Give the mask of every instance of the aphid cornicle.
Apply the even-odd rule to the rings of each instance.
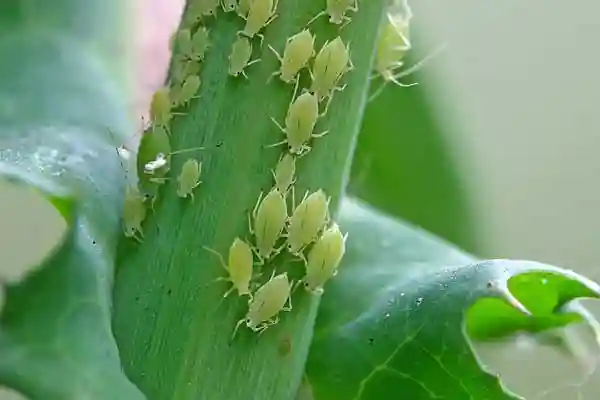
[[[288,217],[287,208],[284,196],[277,188],[273,188],[264,198],[260,195],[252,214],[252,220],[249,214],[249,230],[255,237],[256,246],[255,250],[262,264],[277,253],[282,249],[275,248],[276,242],[282,235]]]
[[[311,73],[311,79],[312,79],[310,91],[316,95],[320,102],[327,97],[331,98],[334,90],[343,90],[344,86],[338,87],[337,85],[342,76],[353,68],[348,49],[340,37],[338,36],[335,40],[326,42],[316,56]]]
[[[177,179],[178,186],[177,187],[177,196],[184,198],[191,197],[192,202],[194,199],[193,190],[200,185],[201,181],[200,179],[202,164],[196,160],[190,157],[183,165],[180,173]]]
[[[272,277],[254,293],[253,299],[249,303],[249,308],[245,317],[238,321],[235,328],[232,336],[234,336],[240,325],[244,324],[253,331],[261,333],[269,327],[278,323],[279,318],[278,315],[280,311],[289,311],[293,308],[290,301],[289,307],[284,307],[290,299],[291,286],[286,272]]]
[[[295,161],[295,157],[290,154],[284,154],[280,159],[274,171],[273,170],[273,175],[275,182],[275,187],[284,195],[288,192],[289,188],[295,183],[295,168],[296,170]]]
[[[252,53],[252,44],[247,38],[239,36],[238,37],[232,46],[232,50],[229,57],[229,74],[235,77],[241,74],[247,79],[249,79],[245,72],[244,69],[249,66],[260,61],[260,59],[250,61]]]
[[[221,0],[221,5],[224,12],[230,12],[235,11],[237,4],[237,0]]]
[[[318,118],[320,116],[317,96],[307,91],[306,91],[291,102],[285,120],[285,127],[283,127],[272,117],[271,119],[286,136],[285,140],[266,146],[273,147],[283,144],[287,144],[289,148],[289,152],[294,155],[301,156],[307,153],[311,148],[308,143],[311,138],[316,138],[321,137],[327,134],[328,130],[317,134],[313,132]]]
[[[138,232],[142,239],[144,236],[141,224],[144,220],[146,216],[146,207],[144,203],[145,198],[139,191],[137,187],[129,185],[126,189],[124,201],[123,218],[125,236],[133,238],[141,242]]]
[[[272,76],[279,75],[281,80],[287,83],[293,83],[298,77],[299,71],[306,66],[315,53],[314,48],[314,42],[315,38],[307,28],[287,39],[283,55],[281,57],[274,48],[269,45],[269,47],[279,60],[281,64],[280,69],[272,74]]]
[[[195,98],[200,98],[196,94],[200,88],[201,84],[200,78],[196,75],[189,75],[183,82],[179,88],[178,86],[176,91],[172,91],[172,107],[179,107],[187,105],[191,100]]]
[[[327,224],[329,220],[329,200],[323,190],[319,189],[311,194],[306,193],[300,204],[294,209],[287,228],[287,239],[286,241],[289,252],[305,260],[302,250],[316,239]]]
[[[227,297],[232,291],[237,290],[239,296],[247,295],[252,298],[250,290],[250,282],[252,277],[254,260],[251,248],[249,244],[236,236],[229,250],[227,263],[226,264],[221,254],[208,247],[204,246],[204,249],[216,255],[219,259],[221,264],[228,273],[229,277],[221,277],[216,279],[216,281],[226,280],[233,284],[232,288],[227,291],[223,297]]]
[[[245,28],[239,33],[249,38],[253,38],[255,35],[260,37],[262,42],[262,36],[259,32],[275,19],[277,16],[276,11],[278,3],[278,0],[251,0],[248,12],[246,16],[242,15],[239,15],[246,20]]]
[[[358,0],[326,0],[326,9],[319,13],[307,23],[310,24],[320,17],[325,15],[329,15],[329,22],[340,26],[343,22],[347,23],[351,21],[350,17],[345,14],[350,11],[354,12],[358,11]]]
[[[331,227],[327,228],[309,251],[306,266],[306,275],[302,280],[306,289],[312,293],[319,294],[323,293],[323,287],[326,282],[337,274],[339,264],[345,253],[345,243],[347,238],[347,234],[342,234],[337,224],[334,223]]]

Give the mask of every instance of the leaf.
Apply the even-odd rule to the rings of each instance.
[[[18,260],[33,273],[12,276],[6,288],[5,306],[0,312],[0,386],[7,386],[32,399],[64,400],[99,399],[137,400],[145,398],[121,371],[118,350],[110,328],[110,298],[116,242],[119,229],[125,177],[116,152],[116,141],[132,130],[126,111],[127,96],[117,87],[122,76],[109,68],[105,55],[118,38],[113,19],[103,22],[102,17],[111,16],[120,2],[109,0],[88,1],[60,0],[53,2],[25,0],[4,2],[0,6],[0,199],[12,202],[1,206],[14,209],[3,228],[14,235],[24,228],[29,235],[15,242],[14,237],[3,238],[0,244],[0,263],[11,271],[15,260],[7,256],[7,246],[17,247],[19,257],[35,252],[40,259]],[[42,238],[51,240],[46,248]]]
[[[353,201],[346,201],[341,208],[340,223],[342,229],[348,231],[348,249],[339,275],[328,284],[322,300],[307,366],[307,372],[315,400],[405,398],[413,400],[428,399],[514,399],[518,397],[502,387],[501,382],[479,362],[465,333],[464,322],[465,314],[473,303],[487,302],[490,297],[512,311],[502,319],[508,327],[523,319],[523,305],[529,307],[531,326],[547,326],[543,321],[551,320],[553,326],[571,322],[572,318],[558,315],[556,307],[580,297],[599,297],[600,287],[588,280],[571,272],[535,262],[500,260],[477,262],[471,257],[430,235],[378,214]],[[479,314],[470,316],[471,322],[483,325],[492,318],[479,319]],[[487,307],[489,313],[499,312],[497,307]]]
[[[424,75],[418,72],[405,79],[420,84],[409,89],[388,84],[382,94],[367,104],[353,164],[348,190],[350,194],[367,202],[380,210],[418,225],[452,242],[469,251],[477,253],[480,249],[476,224],[463,177],[459,175],[458,159],[450,151],[449,142],[454,130],[451,124],[438,113],[428,95],[436,89]],[[419,55],[417,47],[408,53],[407,65],[413,65]],[[373,81],[372,87],[377,88],[381,83],[379,79]],[[436,63],[434,58],[430,63]]]
[[[144,224],[144,243],[123,240],[119,256],[114,295],[115,310],[114,327],[126,373],[151,398],[261,399],[289,399],[296,393],[303,374],[319,300],[299,290],[292,298],[293,310],[282,314],[280,322],[259,335],[242,325],[233,341],[232,334],[235,326],[248,310],[247,299],[233,294],[224,299],[223,295],[232,285],[214,280],[226,275],[217,257],[202,248],[206,246],[226,256],[227,252],[236,237],[255,243],[248,229],[248,217],[261,193],[266,194],[273,185],[273,171],[286,146],[268,147],[286,137],[270,119],[283,123],[294,91],[294,85],[285,83],[276,77],[268,79],[281,65],[267,45],[282,53],[287,38],[305,28],[308,21],[324,8],[323,0],[287,0],[279,2],[276,19],[265,28],[263,47],[258,37],[253,40],[253,58],[262,60],[245,68],[248,78],[228,76],[229,54],[244,21],[234,13],[219,13],[216,19],[209,19],[210,43],[200,72],[201,86],[196,98],[188,105],[178,108],[169,127],[172,152],[203,146],[205,151],[174,154],[167,182],[160,187],[155,209]],[[345,74],[340,85],[348,85],[343,91],[336,92],[326,115],[318,120],[314,133],[330,130],[328,134],[310,141],[311,151],[297,160],[295,202],[299,203],[306,190],[313,192],[322,189],[331,197],[330,210],[334,216],[343,190],[368,88],[373,49],[386,0],[362,2],[360,12],[353,15],[352,22],[341,30],[323,17],[309,27],[316,37],[316,49],[339,34],[350,49],[354,69]],[[176,194],[177,174],[189,157],[202,162],[202,182],[194,192],[194,200],[178,198]],[[301,264],[283,252],[265,267],[255,266],[259,284],[266,281],[274,269],[287,272],[296,280],[303,270]],[[310,84],[308,71],[304,69],[298,93]],[[292,207],[292,193],[287,193],[288,208]]]

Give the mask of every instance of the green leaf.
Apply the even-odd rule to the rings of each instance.
[[[340,223],[342,229],[348,231],[348,249],[339,275],[328,284],[321,305],[307,367],[307,373],[315,399],[375,399],[403,397],[413,400],[441,398],[448,399],[514,399],[518,397],[502,387],[501,382],[482,365],[475,355],[465,332],[465,314],[473,304],[479,308],[483,302],[487,315],[483,316],[481,310],[469,315],[468,321],[482,329],[500,313],[500,324],[511,327],[518,323],[528,329],[534,327],[560,326],[573,321],[573,317],[558,313],[557,308],[578,297],[599,297],[600,287],[588,280],[571,272],[535,262],[500,260],[477,262],[470,256],[428,234],[378,214],[352,201],[346,201],[341,208]],[[532,315],[524,316],[524,305]],[[489,297],[494,301],[494,307],[488,304]],[[521,323],[525,319],[531,321],[529,325]]]
[[[155,209],[144,225],[145,241],[139,245],[130,240],[123,242],[114,294],[115,311],[114,326],[126,373],[151,398],[270,399],[289,399],[298,391],[311,338],[319,300],[299,290],[292,299],[293,311],[281,314],[281,321],[259,336],[242,325],[235,339],[231,338],[236,323],[248,310],[247,300],[234,294],[222,299],[230,284],[213,280],[226,274],[216,257],[202,248],[206,245],[226,256],[235,237],[255,241],[248,231],[248,218],[261,192],[267,193],[273,185],[272,171],[286,150],[285,146],[267,147],[286,138],[272,121],[271,116],[283,124],[295,86],[270,77],[281,65],[267,45],[282,53],[287,38],[303,30],[310,19],[323,9],[323,0],[287,0],[279,2],[276,19],[264,30],[264,45],[255,37],[253,59],[262,59],[245,70],[249,78],[228,76],[230,50],[245,22],[234,13],[222,13],[204,22],[209,30],[211,45],[202,64],[200,75],[202,83],[198,96],[188,106],[179,108],[170,125],[172,151],[178,151],[205,145],[206,151],[173,155],[167,183],[160,187]],[[368,88],[373,49],[386,0],[362,2],[360,10],[341,31],[324,17],[310,26],[316,37],[316,49],[339,35],[349,44],[354,69],[343,76],[344,91],[336,92],[326,115],[318,119],[315,134],[329,129],[328,135],[310,140],[311,152],[298,159],[294,201],[299,203],[306,190],[322,189],[331,197],[330,210],[334,215],[341,198]],[[202,162],[202,183],[194,192],[195,200],[178,198],[176,194],[177,176],[183,163],[192,156]],[[263,268],[257,266],[261,283],[268,279],[273,269],[288,271],[294,279],[302,273],[302,264],[283,253]],[[304,70],[298,94],[310,82],[308,71]],[[292,193],[288,193],[288,207],[292,207]]]
[[[117,1],[88,1],[62,0],[51,2],[30,0],[5,2],[0,7],[0,195],[3,211],[13,210],[12,215],[3,218],[3,226],[10,234],[0,242],[0,260],[3,272],[26,268],[28,273],[7,280],[5,306],[0,312],[0,384],[16,390],[30,398],[51,400],[108,399],[136,400],[145,398],[122,372],[117,347],[110,329],[110,295],[125,176],[118,159],[115,142],[133,130],[126,113],[127,94],[118,88],[123,79],[114,63],[109,68],[107,52],[118,44],[118,32],[112,24],[116,18],[101,19],[118,12]],[[19,236],[23,229],[28,235]]]
[[[457,160],[449,150],[449,141],[453,134],[452,124],[440,116],[428,95],[435,89],[425,76],[418,72],[405,79],[420,84],[409,88],[397,87],[389,83],[383,92],[367,105],[354,159],[348,190],[350,194],[364,200],[378,209],[411,222],[448,240],[471,252],[477,253],[481,249],[478,241],[477,226],[472,213],[472,207]],[[418,47],[408,52],[407,65],[412,65],[419,56]],[[373,80],[373,92],[381,84],[380,80]],[[430,63],[437,62],[433,58]]]

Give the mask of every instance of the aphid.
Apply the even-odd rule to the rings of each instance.
[[[291,300],[288,307],[284,307],[290,299],[291,286],[286,273],[283,273],[276,276],[272,276],[265,284],[258,288],[249,304],[249,309],[245,317],[238,321],[234,330],[233,337],[240,325],[244,324],[253,331],[261,333],[269,327],[278,323],[279,318],[278,315],[280,311],[289,311],[292,309]]]
[[[399,72],[396,72],[405,65],[404,60],[406,55],[411,48],[411,44],[409,40],[409,20],[388,14],[388,19],[382,31],[378,42],[374,68],[376,73],[372,78],[379,76],[383,79],[383,83],[368,100],[371,101],[381,93],[389,82],[401,87],[409,87],[417,85],[418,83],[403,84],[398,80],[409,75],[421,68],[428,60],[439,53],[443,48],[443,46],[438,48],[432,53],[428,55],[411,67]]]
[[[307,23],[310,24],[320,17],[325,15],[329,15],[329,22],[338,25],[340,25],[345,22],[347,23],[351,21],[350,17],[345,14],[350,11],[354,12],[358,11],[358,0],[326,0],[326,9],[318,14]]]
[[[195,61],[200,61],[204,60],[206,52],[210,46],[210,40],[209,36],[210,32],[206,27],[202,26],[197,29],[197,30],[193,35],[191,39],[191,51],[190,58]]]
[[[165,127],[159,125],[151,127],[144,132],[139,143],[136,161],[137,173],[140,184],[145,192],[150,192],[156,187],[155,183],[161,183],[160,181],[156,181],[155,178],[162,178],[168,171],[168,165],[163,165],[162,159],[166,159],[165,155],[171,152],[170,140]],[[159,156],[161,153],[163,156]]]
[[[192,44],[191,33],[190,29],[184,28],[176,31],[173,36],[171,46],[172,51],[179,53],[183,55],[187,56],[192,53]]]
[[[281,63],[280,69],[272,74],[271,76],[280,75],[281,80],[287,83],[293,83],[297,78],[298,72],[307,65],[309,60],[315,55],[314,46],[314,42],[315,38],[307,28],[287,39],[285,48],[282,58],[274,48],[269,45],[270,49],[277,57]]]
[[[172,118],[171,107],[170,91],[168,87],[162,87],[157,90],[153,95],[151,100],[150,109],[150,117],[152,125],[158,125],[167,126]]]
[[[177,179],[178,184],[177,191],[177,196],[184,198],[191,197],[192,201],[194,200],[194,196],[193,191],[202,181],[199,180],[201,174],[201,170],[202,164],[196,160],[190,157],[183,165],[180,173]]]
[[[337,275],[337,269],[345,252],[345,243],[347,238],[347,234],[342,234],[337,224],[334,223],[330,228],[326,229],[310,250],[308,256],[306,266],[306,274],[303,280],[304,285],[306,289],[316,294],[321,294],[325,283],[331,278]]]
[[[194,0],[189,2],[188,1],[189,5],[186,9],[183,15],[182,27],[185,27],[191,29],[197,24],[202,21],[204,6],[203,7],[204,0]]]
[[[237,0],[221,0],[221,5],[224,12],[231,12],[235,10],[237,5]]]
[[[249,214],[249,229],[256,239],[256,252],[262,264],[263,263],[282,249],[275,249],[276,242],[281,236],[288,217],[285,199],[282,194],[277,188],[273,188],[264,198],[260,195],[254,208],[252,213],[253,225]]]
[[[146,216],[146,207],[144,203],[145,198],[139,191],[137,187],[129,185],[126,189],[124,203],[123,216],[124,228],[124,233],[126,237],[131,237],[141,242],[141,240],[139,236],[144,237],[142,227],[141,225]]]
[[[217,278],[217,281],[224,280],[231,282],[234,286],[225,293],[223,297],[227,297],[232,291],[237,290],[239,296],[248,295],[251,299],[252,297],[249,287],[252,276],[254,259],[250,245],[236,236],[229,250],[228,259],[228,263],[225,262],[221,254],[208,247],[204,246],[204,249],[216,255],[227,272],[229,276]]]
[[[196,75],[191,75],[186,78],[180,87],[178,87],[176,91],[172,91],[172,106],[177,107],[184,106],[193,99],[200,96],[196,96],[201,84],[200,78]]]
[[[278,16],[275,13],[278,4],[278,0],[251,0],[249,10],[246,16],[241,15],[246,21],[244,29],[238,32],[252,39],[255,35],[260,37],[262,42],[262,36],[258,33],[274,20]]]
[[[304,255],[301,253],[304,248],[316,239],[329,220],[329,200],[322,189],[310,194],[306,193],[300,204],[294,209],[287,228],[287,247],[290,253],[296,255],[306,261]]]
[[[158,170],[168,167],[169,161],[170,156],[177,154],[185,153],[191,151],[204,150],[206,147],[195,147],[193,148],[185,149],[171,152],[167,154],[163,153],[157,153],[155,159],[148,162],[144,165],[144,173],[149,175],[153,175]]]
[[[254,0],[239,0],[238,3],[236,12],[240,17],[244,18],[247,16],[251,6]]]
[[[295,171],[296,167],[295,162],[295,157],[290,154],[284,154],[280,159],[274,171],[273,170],[273,175],[275,182],[275,186],[279,191],[281,193],[285,195],[288,191],[291,186],[295,183]]]
[[[312,82],[310,91],[316,95],[320,102],[327,97],[331,98],[333,90],[341,91],[346,86],[340,87],[336,86],[342,76],[353,68],[350,58],[348,49],[339,36],[335,40],[326,42],[316,56],[311,73]]]
[[[287,143],[290,153],[294,155],[301,156],[308,152],[311,148],[307,142],[312,138],[316,138],[321,137],[327,134],[327,130],[318,134],[313,133],[319,115],[318,99],[316,95],[306,91],[295,99],[290,105],[285,120],[285,128],[280,125],[273,117],[271,119],[286,136],[286,139],[266,147],[272,147]]]
[[[174,84],[180,84],[188,77],[192,75],[198,75],[200,71],[201,66],[199,62],[190,60],[184,56],[180,54],[175,54],[173,57],[172,75]]]
[[[241,74],[246,78],[248,78],[244,70],[247,67],[255,63],[261,61],[258,59],[251,61],[250,60],[252,52],[252,45],[250,41],[246,38],[239,36],[233,44],[231,53],[229,57],[230,62],[229,69],[229,74],[236,77]]]

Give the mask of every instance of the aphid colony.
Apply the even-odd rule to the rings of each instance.
[[[280,311],[292,310],[291,297],[300,283],[312,294],[320,295],[327,281],[335,276],[344,253],[347,237],[331,219],[329,208],[330,199],[322,189],[307,191],[297,205],[295,197],[296,169],[297,158],[310,153],[312,139],[324,136],[329,131],[315,132],[318,119],[326,114],[334,93],[346,87],[340,83],[344,75],[352,69],[349,47],[339,36],[325,42],[317,52],[315,48],[315,37],[307,27],[287,38],[281,55],[269,44],[269,48],[281,64],[266,83],[276,76],[285,84],[294,84],[294,89],[283,125],[271,118],[286,138],[268,147],[285,144],[286,148],[273,171],[274,185],[268,192],[260,194],[253,209],[247,216],[251,240],[235,237],[228,250],[227,260],[218,252],[204,245],[206,250],[214,253],[227,274],[217,279],[230,282],[232,286],[224,293],[225,298],[234,291],[240,296],[248,296],[248,308],[245,316],[237,324],[233,333],[243,324],[255,332],[261,332],[278,322]],[[264,38],[261,32],[277,17],[278,0],[189,0],[181,27],[172,38],[171,45],[174,53],[170,84],[156,91],[152,99],[150,110],[150,126],[142,137],[137,159],[137,168],[141,184],[157,186],[167,181],[171,155],[203,149],[197,148],[172,151],[170,145],[170,124],[196,96],[201,86],[199,74],[202,62],[211,46],[210,32],[202,23],[203,19],[215,17],[220,6],[225,13],[235,11],[245,22],[231,46],[228,75],[248,78],[245,69],[261,59],[252,59],[254,37],[259,37],[261,46]],[[125,235],[139,239],[143,238],[142,223],[146,215],[145,201],[149,191],[129,188],[126,195],[125,210]],[[190,157],[183,165],[177,179],[177,196],[194,200],[194,191],[201,182],[202,163]],[[312,19],[311,23],[322,15],[328,15],[330,23],[344,27],[358,9],[357,0],[324,0],[325,10]],[[293,278],[298,274],[277,270],[276,260],[283,251],[304,265],[302,278]],[[300,89],[300,74],[306,68],[311,81],[308,87]],[[273,269],[269,279],[260,283],[256,281],[268,264]],[[293,206],[288,210],[288,196]]]

